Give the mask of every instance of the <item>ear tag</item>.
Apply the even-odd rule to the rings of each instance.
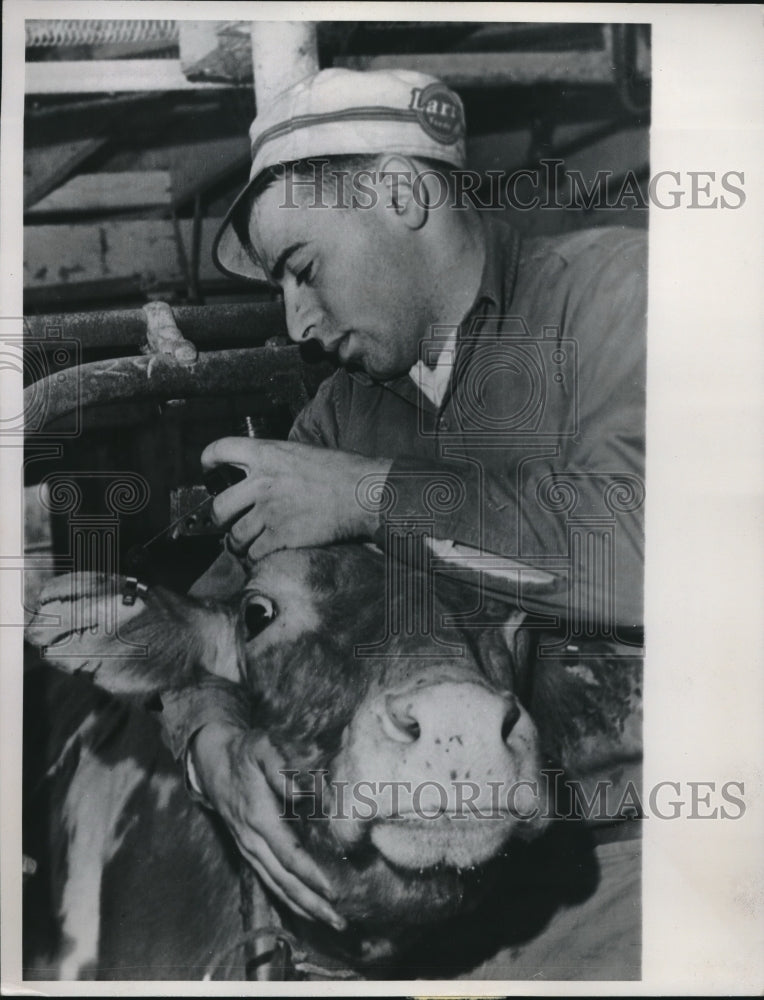
[[[125,581],[122,593],[122,602],[123,606],[133,606],[138,597],[144,597],[148,591],[147,585],[139,581],[137,577],[128,576]]]

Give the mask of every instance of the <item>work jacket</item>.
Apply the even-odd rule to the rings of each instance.
[[[642,625],[645,394],[646,238],[641,230],[603,228],[523,241],[505,223],[484,220],[486,256],[480,289],[470,312],[458,329],[450,383],[442,403],[436,406],[408,375],[383,384],[341,369],[324,382],[294,424],[290,439],[393,460],[377,541],[386,544],[386,534],[420,532],[482,552],[485,582],[496,587],[502,565],[518,569],[503,574],[507,587],[527,608],[610,632]],[[437,356],[450,331],[440,327],[422,345],[422,360]],[[470,561],[462,547],[450,557]]]

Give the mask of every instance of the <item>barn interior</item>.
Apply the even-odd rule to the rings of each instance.
[[[334,21],[262,23],[177,20],[27,20],[24,131],[23,364],[25,391],[25,604],[29,609],[46,578],[64,570],[113,567],[185,590],[221,550],[221,534],[210,521],[198,457],[209,442],[231,434],[286,438],[292,420],[332,369],[331,359],[289,343],[277,294],[267,286],[234,281],[214,269],[210,245],[228,207],[248,178],[250,159],[247,129],[268,93],[291,83],[301,66],[367,69],[405,67],[433,74],[458,91],[466,110],[468,166],[483,178],[476,195],[487,201],[493,171],[520,178],[510,198],[506,189],[490,210],[530,236],[604,225],[648,226],[650,91],[650,26],[588,23]],[[562,178],[578,171],[586,190],[596,192],[602,170],[608,171],[607,198],[575,198]],[[184,341],[167,343],[166,312],[150,304],[167,303]]]
[[[276,295],[266,286],[234,281],[215,270],[210,254],[211,241],[227,208],[249,175],[248,127],[256,112],[258,85],[253,86],[253,38],[260,43],[260,92],[295,73],[300,45],[317,67],[409,67],[437,75],[459,92],[466,109],[468,166],[486,180],[476,197],[488,203],[491,170],[518,175],[515,204],[505,188],[491,210],[530,235],[607,224],[647,226],[650,28],[639,25],[447,22],[309,22],[281,25],[273,38],[268,25],[227,21],[26,21],[26,95],[24,131],[24,276],[28,589],[72,558],[72,531],[92,517],[113,518],[119,556],[159,534],[151,559],[175,587],[189,584],[218,549],[219,539],[206,517],[190,512],[202,499],[198,456],[210,440],[240,431],[249,416],[260,436],[285,437],[292,418],[331,369],[329,360],[289,347]],[[145,304],[168,302],[183,334],[209,363],[202,379],[189,366],[150,384],[143,369],[127,376],[127,359],[150,352]],[[601,170],[609,170],[607,203],[575,204],[559,178],[578,170],[591,191]],[[109,511],[102,473],[125,473],[137,494],[124,510]],[[50,500],[50,490],[74,474],[82,495],[75,510]],[[527,209],[536,194],[544,207]]]

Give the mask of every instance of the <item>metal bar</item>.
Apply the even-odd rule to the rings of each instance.
[[[222,89],[250,85],[246,84],[188,81],[183,73],[179,59],[130,59],[126,60],[104,60],[57,62],[32,62],[26,64],[26,94],[41,94],[113,93],[143,91],[185,91],[207,89]]]
[[[487,87],[511,85],[530,85],[542,83],[571,84],[612,84],[614,80],[613,65],[606,51],[599,50],[585,51],[553,52],[410,54],[390,54],[371,56],[353,56],[339,57],[334,60],[335,65],[361,70],[396,69],[415,68],[419,71],[434,75],[453,87]]]
[[[153,93],[135,92],[120,98],[106,97],[95,99],[87,98],[70,102],[57,101],[51,105],[38,106],[34,104],[25,110],[25,142],[26,146],[34,144],[30,139],[36,139],[37,143],[50,143],[49,126],[51,121],[58,122],[63,119],[70,128],[68,117],[76,115],[90,118],[99,111],[107,111],[111,117],[117,112],[128,111],[147,103],[158,103],[158,96]],[[42,123],[46,129],[44,137],[36,136],[27,137],[27,122],[33,127]]]
[[[221,342],[235,343],[240,342],[250,345],[262,344],[273,336],[286,336],[283,306],[277,302],[219,304],[203,306],[177,306],[173,308],[174,317],[184,336],[198,346],[209,347]],[[25,337],[55,349],[58,341],[50,336],[52,331],[60,332],[68,338],[77,340],[83,349],[101,349],[127,347],[138,348],[146,340],[146,316],[142,309],[127,309],[74,313],[52,314],[26,317],[24,321]]]
[[[137,356],[90,363],[53,374],[30,385],[24,391],[25,412],[33,424],[38,422],[37,411],[44,406],[44,424],[90,406],[112,404],[127,400],[163,400],[220,395],[227,396],[237,393],[259,393],[270,406],[293,401],[296,394],[308,399],[303,376],[304,370],[298,347],[290,346],[219,351],[201,354],[194,365],[187,367],[164,355]]]

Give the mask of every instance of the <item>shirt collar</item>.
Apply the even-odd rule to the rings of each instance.
[[[421,359],[409,370],[409,377],[419,390],[435,407],[439,408],[446,394],[453,369],[455,350],[458,330],[453,327],[448,335],[438,342],[438,355],[426,364]]]
[[[482,313],[483,307],[487,305],[501,312],[509,307],[514,294],[519,256],[520,240],[518,233],[507,225],[484,213],[479,216],[483,227],[485,255],[481,281],[473,305],[465,318],[466,321]],[[462,327],[468,324],[463,321]]]

